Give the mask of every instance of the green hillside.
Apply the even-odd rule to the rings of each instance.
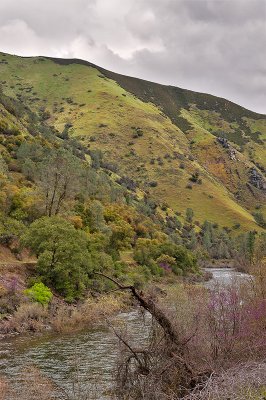
[[[215,222],[222,226],[232,227],[240,223],[242,230],[261,229],[255,221],[253,215],[265,211],[266,184],[265,177],[266,159],[265,155],[266,125],[266,116],[254,113],[228,101],[210,95],[193,92],[178,88],[153,83],[112,73],[84,61],[55,59],[43,57],[24,58],[0,53],[0,83],[3,94],[17,100],[36,114],[64,138],[76,138],[85,148],[102,151],[105,163],[123,180],[130,183],[140,198],[146,193],[160,203],[163,210],[170,208],[184,217],[187,208],[193,208],[195,219],[201,223],[205,220]],[[5,110],[0,108],[1,121],[7,120],[9,125],[19,125],[22,136],[24,129],[23,123]]]

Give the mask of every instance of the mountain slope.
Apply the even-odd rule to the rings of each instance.
[[[254,113],[228,101],[209,95],[157,84],[116,74],[81,60],[50,59],[43,57],[23,58],[0,53],[0,83],[5,94],[21,101],[59,131],[63,137],[72,136],[91,149],[99,149],[103,151],[105,162],[111,164],[120,176],[131,179],[130,183],[143,191],[151,193],[155,200],[184,215],[188,206],[194,210],[195,219],[201,222],[207,219],[229,227],[240,224],[243,229],[259,229],[251,213],[265,210],[265,180],[263,176],[265,169],[266,116]]]

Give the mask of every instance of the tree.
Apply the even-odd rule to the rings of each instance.
[[[54,152],[53,152],[40,164],[38,176],[39,184],[45,196],[45,207],[47,216],[57,215],[60,211],[64,201],[68,199],[73,199],[79,188],[79,178],[80,164],[76,157],[64,149],[60,149]]]
[[[254,281],[255,285],[256,293],[259,296],[264,300],[266,299],[266,234],[262,232],[256,239],[254,247],[253,258],[253,263],[250,271],[254,277]]]
[[[92,232],[99,231],[106,232],[107,228],[104,217],[104,208],[101,202],[97,200],[94,200],[91,204],[90,208],[89,209],[89,227]]]
[[[188,223],[192,223],[194,214],[193,210],[191,208],[187,208],[186,211],[186,220]]]
[[[155,239],[138,238],[134,251],[134,259],[139,263],[146,266],[153,267],[155,260],[158,266],[161,261],[163,261],[171,267],[171,269],[174,273],[179,274],[181,269],[184,273],[191,272],[197,272],[197,261],[195,256],[188,250],[183,246],[174,244],[173,242],[166,240],[161,242]],[[165,262],[167,258],[168,262]]]
[[[256,236],[254,232],[251,231],[246,234],[246,250],[248,258],[250,265],[252,264],[254,254],[255,244]]]
[[[138,238],[134,249],[134,258],[136,261],[142,265],[148,265],[150,260],[154,259],[154,260],[158,258],[161,254],[160,245],[161,244],[159,240],[155,239],[143,238]]]
[[[108,225],[109,226],[111,230],[110,243],[110,247],[117,251],[125,249],[130,248],[133,242],[134,235],[134,231],[130,224],[125,221],[122,219],[119,220],[114,222]]]
[[[263,228],[266,228],[266,222],[264,218],[264,216],[262,212],[257,212],[253,214],[255,220],[257,224]]]
[[[23,238],[23,244],[34,252],[38,256],[37,271],[40,275],[44,283],[54,286],[56,290],[70,301],[81,296],[84,292],[88,281],[88,274],[92,269],[90,261],[90,255],[87,248],[87,237],[85,232],[75,229],[72,224],[59,217],[43,217],[32,223],[28,231]]]
[[[50,289],[41,282],[40,283],[36,283],[30,288],[25,290],[24,292],[31,300],[39,303],[44,306],[47,306],[51,300],[53,296],[53,295]]]
[[[8,170],[7,165],[1,154],[0,155],[0,181],[1,183],[1,179],[6,176]]]
[[[80,160],[67,150],[62,148],[56,149],[44,149],[36,145],[22,145],[18,152],[18,158],[23,160],[23,170],[27,177],[35,181],[37,184],[43,196],[45,208],[45,214],[48,216],[56,215],[60,212],[65,201],[73,199],[78,192],[80,187],[81,168],[81,164]]]
[[[9,217],[4,214],[0,213],[0,243],[5,245],[9,245],[15,237],[20,237],[25,229],[25,227],[23,223],[22,222],[15,219]]]

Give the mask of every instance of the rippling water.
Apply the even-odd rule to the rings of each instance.
[[[229,285],[232,283],[237,282],[250,281],[250,279],[252,279],[250,275],[242,273],[230,268],[205,268],[205,271],[210,272],[212,273],[213,277],[210,281],[205,284],[208,287],[212,287],[216,284],[218,283],[224,285]]]
[[[28,365],[35,365],[47,376],[71,394],[72,383],[78,368],[78,377],[86,392],[94,392],[92,398],[98,400],[110,399],[108,392],[112,386],[114,369],[116,362],[119,348],[118,340],[112,331],[105,326],[101,329],[80,333],[76,335],[63,335],[57,336],[49,334],[39,337],[18,337],[2,341],[0,345],[0,373],[7,376],[13,387],[18,388],[21,382],[23,369]],[[144,320],[137,311],[119,314],[112,322],[117,330],[126,329],[130,338],[130,343],[138,347],[147,340],[150,323],[150,318],[146,315]],[[213,279],[206,284],[211,288],[217,281],[228,285],[232,280],[241,279],[250,279],[248,276],[229,269],[209,269],[213,274]]]
[[[119,348],[118,340],[111,330],[103,327],[102,329],[80,333],[76,335],[47,335],[39,337],[18,337],[3,341],[0,345],[0,373],[7,376],[11,383],[12,387],[18,388],[23,375],[22,372],[27,365],[35,365],[47,376],[53,379],[53,381],[65,389],[68,393],[72,393],[72,383],[76,376],[78,371],[78,379],[87,391],[94,392],[93,399],[109,399],[108,391],[109,391],[113,381],[113,373]],[[137,311],[134,311],[120,314],[112,321],[118,331],[122,329],[125,334],[125,328],[129,335],[131,343],[139,345],[147,340],[150,323],[147,315],[144,320]]]

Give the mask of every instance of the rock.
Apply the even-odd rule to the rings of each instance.
[[[223,137],[218,137],[217,140],[224,148],[229,148],[230,145],[229,144],[227,139]]]
[[[249,171],[250,175],[249,177],[249,181],[252,185],[261,190],[266,192],[266,181],[264,177],[255,169],[257,168],[251,168]]]
[[[223,147],[224,148],[228,150],[228,154],[230,159],[234,161],[237,161],[237,153],[235,149],[231,146],[226,138],[222,137],[218,137],[217,139],[218,143],[220,143]]]

